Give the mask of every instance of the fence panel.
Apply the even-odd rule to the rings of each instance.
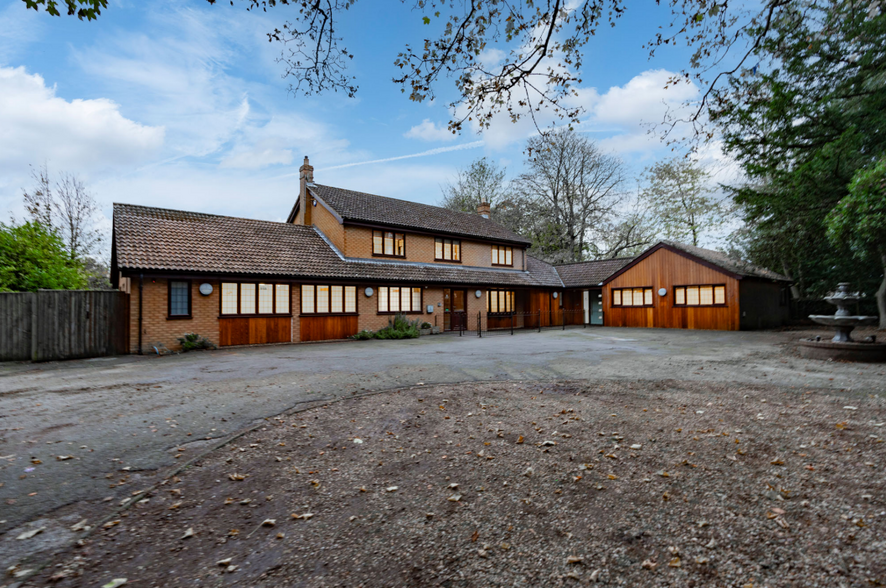
[[[128,352],[129,294],[117,291],[82,291],[42,290],[35,293],[0,293],[0,361],[25,360],[42,361],[94,357]]]

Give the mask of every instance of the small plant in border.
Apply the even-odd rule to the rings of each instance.
[[[370,330],[364,329],[351,336],[352,339],[359,340],[368,340],[374,338],[375,334]]]
[[[208,339],[196,333],[186,333],[183,337],[179,337],[178,340],[182,347],[182,351],[185,352],[193,350],[207,349],[208,350],[216,349],[216,346]]]
[[[412,321],[408,320],[403,314],[398,314],[389,320],[388,326],[378,330],[375,334],[375,338],[380,339],[397,339],[416,338],[420,336],[420,331],[419,326],[422,320],[418,319]]]

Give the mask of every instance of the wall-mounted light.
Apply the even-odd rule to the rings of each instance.
[[[552,295],[554,299],[557,299],[559,294],[558,292],[553,292],[553,295]]]
[[[479,299],[480,298],[482,297],[482,291],[480,290],[476,290],[475,293],[475,297]]]
[[[372,296],[374,292],[372,288],[371,287],[367,287],[366,289],[365,287],[364,293],[366,297],[370,297]]]
[[[199,286],[199,291],[201,295],[205,296],[209,296],[213,291],[213,286],[209,283],[204,283]]]
[[[661,288],[658,290],[658,294],[661,298],[662,297],[666,296],[667,293],[667,289],[665,288]]]
[[[317,205],[317,201],[314,199],[312,199],[312,206],[316,207]]]

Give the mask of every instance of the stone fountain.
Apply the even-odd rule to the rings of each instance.
[[[816,323],[834,328],[836,332],[834,337],[829,341],[821,341],[820,338],[799,340],[799,350],[802,356],[819,359],[837,359],[847,361],[875,362],[886,361],[886,343],[876,343],[874,336],[860,342],[852,339],[851,332],[857,327],[877,324],[880,318],[876,316],[855,316],[848,307],[861,299],[860,295],[849,290],[849,282],[838,283],[838,290],[824,299],[829,303],[836,306],[838,311],[833,315],[810,315],[809,318]]]

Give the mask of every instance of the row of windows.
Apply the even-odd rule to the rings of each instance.
[[[405,257],[406,241],[404,233],[374,230],[372,234],[372,251],[374,256]],[[461,261],[461,241],[457,239],[441,238],[435,238],[435,261]],[[493,245],[492,250],[492,265],[513,266],[513,247]]]
[[[674,305],[697,306],[726,305],[726,287],[723,285],[706,285],[704,286],[696,286],[674,287]]]
[[[622,289],[612,289],[612,306],[651,306],[653,303],[652,288],[622,288]]]
[[[493,290],[487,292],[487,312],[493,313],[504,312],[514,312],[515,308],[515,291]]]
[[[394,287],[379,287],[378,292],[378,312],[383,313],[418,313],[422,312],[422,288]]]
[[[290,314],[290,284],[252,283],[221,283],[221,315]]]
[[[320,285],[302,285],[301,290],[301,314],[355,314],[357,310],[357,301],[356,286]]]
[[[673,288],[674,306],[713,306],[726,304],[726,285],[701,285],[699,286],[681,286]],[[653,306],[653,288],[647,288],[626,288],[612,289],[612,307],[624,307]]]

